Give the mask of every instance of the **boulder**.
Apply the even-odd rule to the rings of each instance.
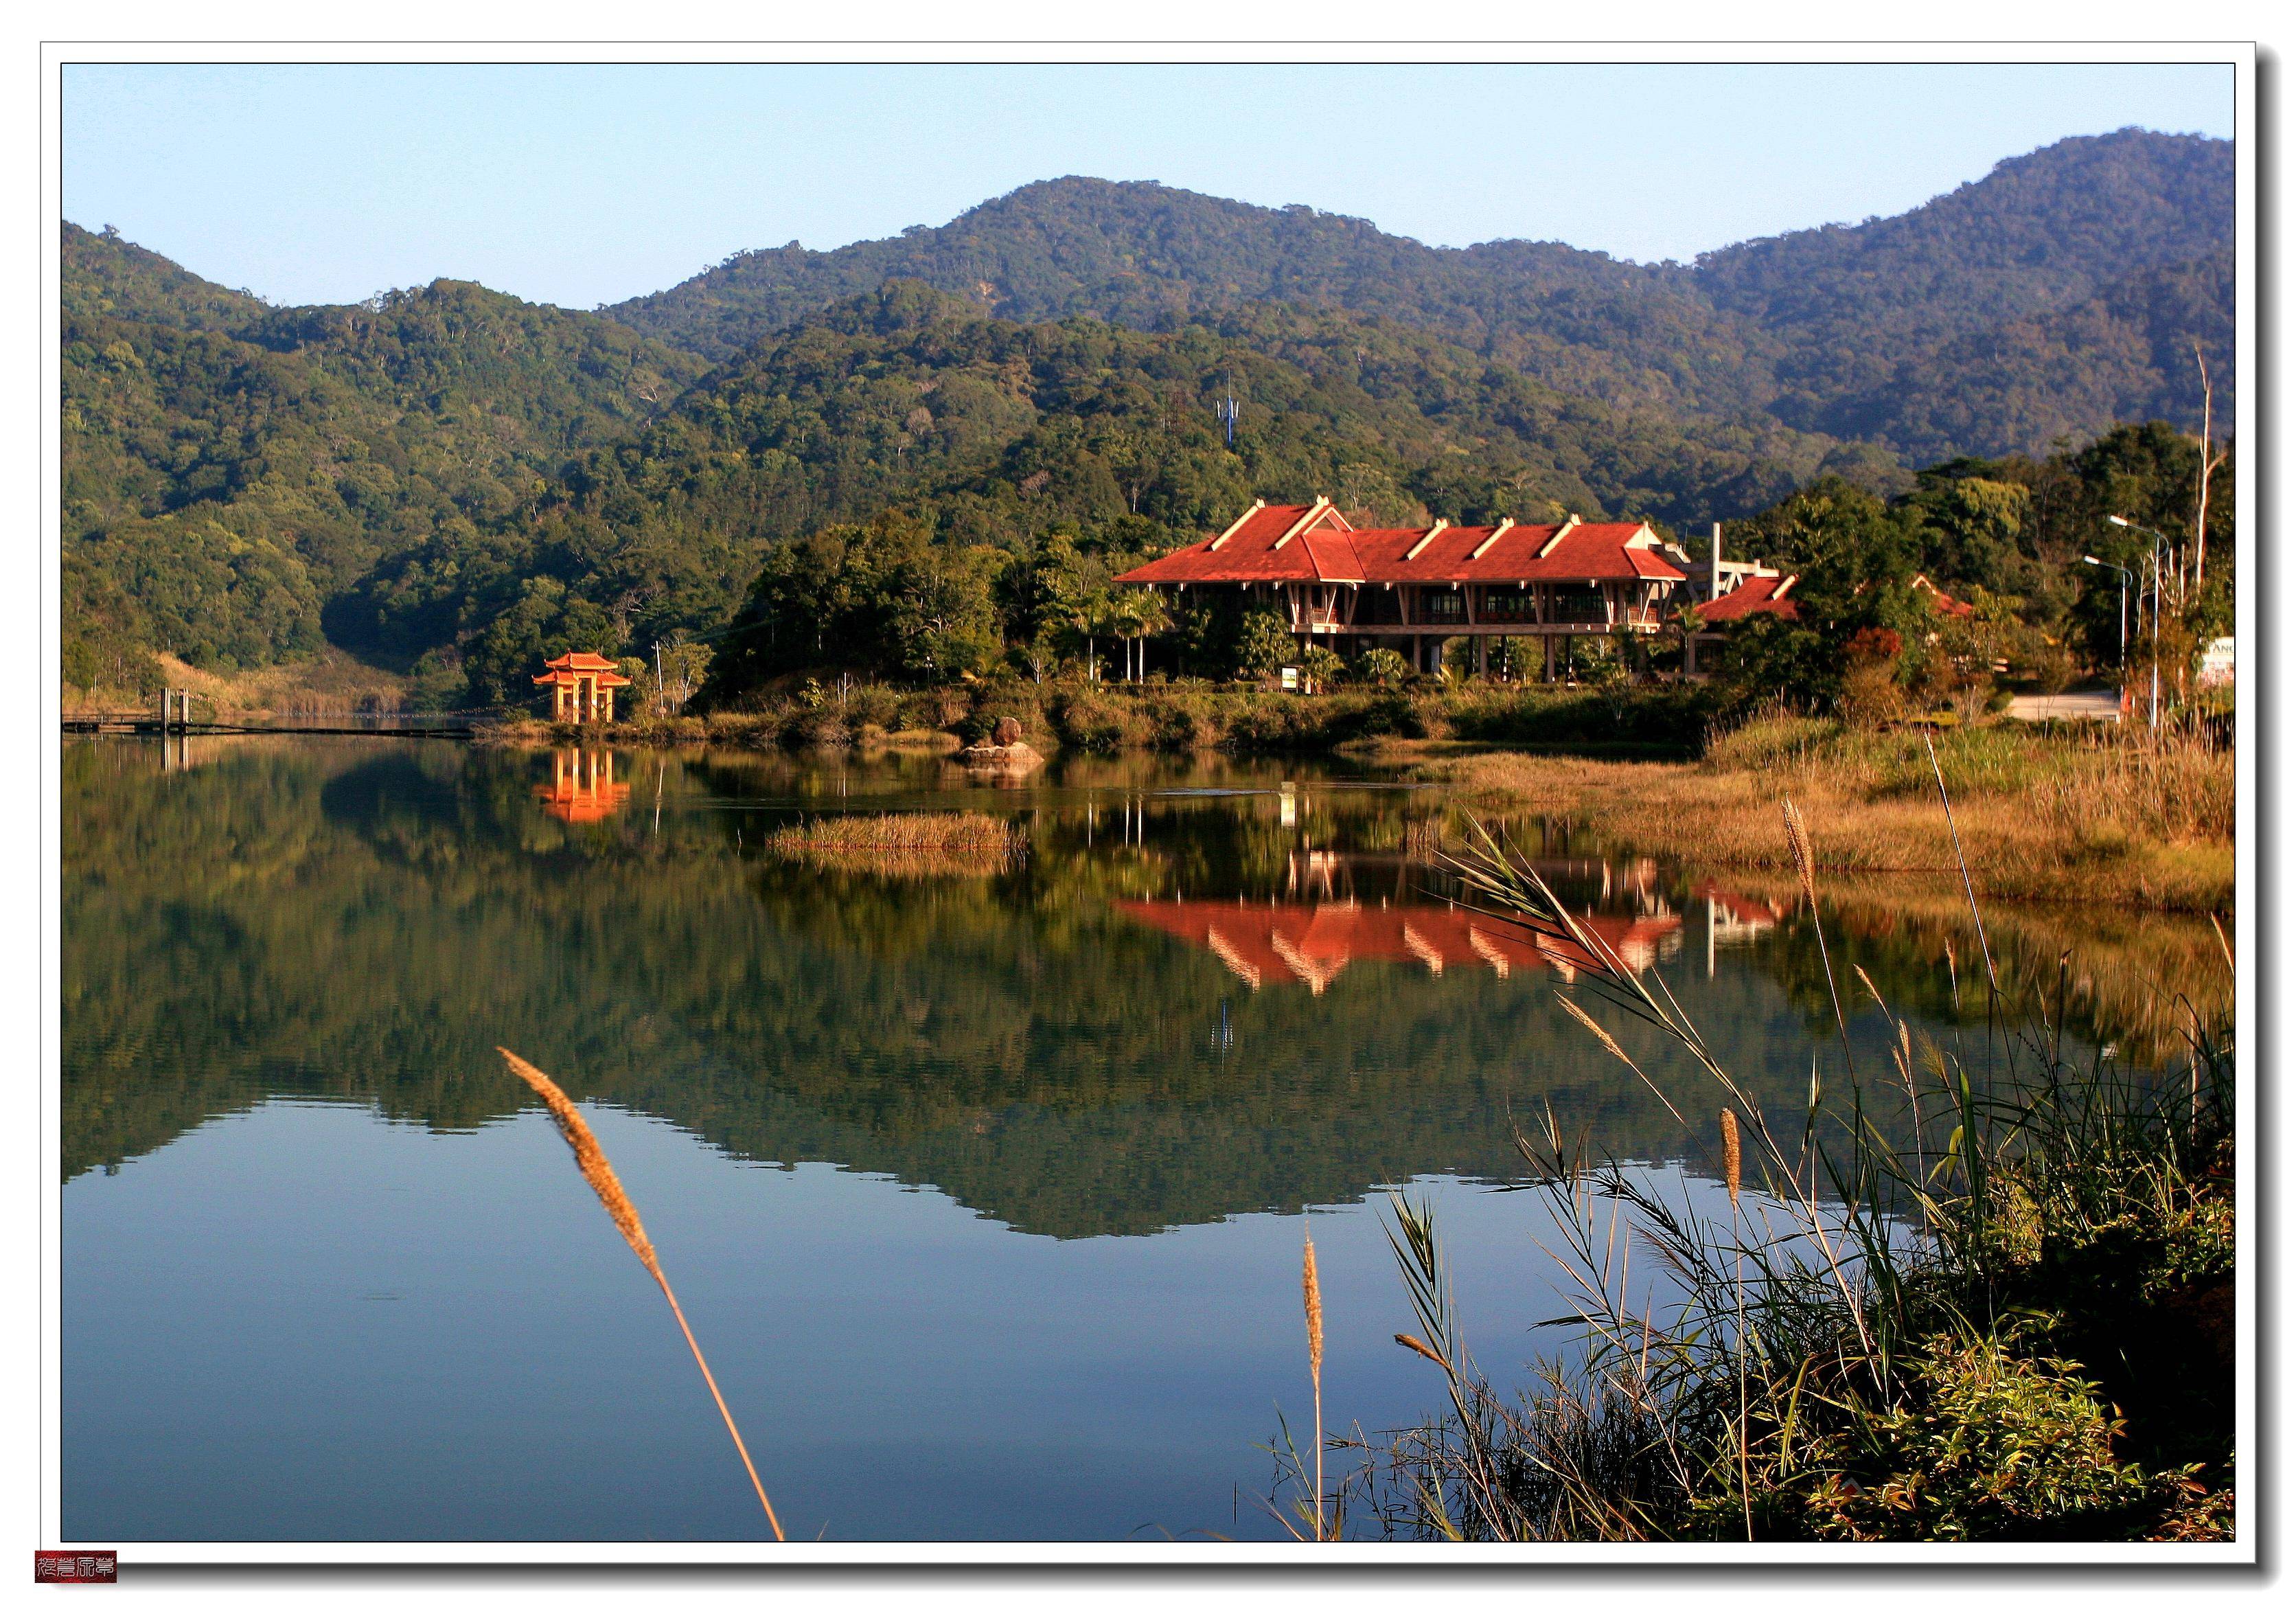
[[[1001,748],[1012,747],[1021,741],[1023,728],[1016,718],[1006,716],[996,720],[989,739],[990,745]]]
[[[1025,742],[1016,740],[1009,745],[998,745],[985,742],[963,749],[958,756],[970,771],[998,775],[1017,775],[1029,771],[1045,761],[1043,755]]]

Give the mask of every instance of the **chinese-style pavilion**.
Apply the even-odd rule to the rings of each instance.
[[[633,681],[618,672],[612,661],[592,652],[574,652],[545,663],[546,673],[533,678],[533,684],[554,687],[554,717],[563,723],[612,722],[614,689],[629,686]]]

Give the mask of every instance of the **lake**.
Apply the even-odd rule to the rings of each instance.
[[[1395,1189],[1432,1198],[1476,1358],[1507,1379],[1561,1340],[1537,1324],[1567,1309],[1510,1133],[1544,1112],[1707,1209],[1718,1192],[1705,1141],[1553,1002],[1570,958],[1448,903],[1427,850],[1445,795],[1334,762],[1074,757],[1016,785],[978,785],[939,758],[519,751],[432,741],[266,737],[67,742],[63,756],[62,1517],[65,1541],[745,1541],[767,1536],[753,1495],[669,1313],[496,1045],[531,1059],[580,1100],[651,1234],[792,1539],[1144,1541],[1281,1535],[1265,1507],[1280,1412],[1304,1438],[1309,1401],[1299,1283],[1303,1215],[1323,1264],[1327,1423],[1406,1426],[1440,1403],[1439,1372],[1392,1341],[1414,1325],[1382,1229]],[[1782,883],[1710,881],[1524,819],[1513,839],[1624,958],[1666,980],[1726,1061],[1797,1126],[1813,1060],[1841,1053],[1813,925]],[[1988,916],[1993,957],[2024,991],[2043,984],[2075,1037],[2143,1062],[2170,1041],[2177,994],[2221,986],[2207,923],[2030,909]],[[1859,966],[1916,1030],[1982,1034],[1976,935],[1949,885],[1843,888],[1824,929],[1840,979]],[[818,815],[972,809],[1008,817],[1026,843],[1017,860],[824,868],[775,852],[773,834]],[[1705,1123],[1719,1105],[1680,1057],[1604,1015],[1669,1099]],[[1858,988],[1852,1047],[1879,1064],[1891,1027]]]

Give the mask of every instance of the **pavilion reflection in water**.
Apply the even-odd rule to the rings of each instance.
[[[611,748],[592,747],[553,752],[553,779],[536,787],[536,795],[543,800],[545,811],[566,822],[578,824],[596,823],[611,816],[627,802],[631,792],[630,784],[615,779],[615,754]]]

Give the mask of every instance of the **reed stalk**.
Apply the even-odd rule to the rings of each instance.
[[[1329,1536],[1329,1524],[1325,1512],[1324,1471],[1324,1441],[1321,1376],[1324,1346],[1324,1312],[1315,1250],[1311,1234],[1306,1234],[1303,1254],[1302,1290],[1314,1404],[1315,1463],[1315,1503],[1317,1538]]]
[[[597,1196],[615,1226],[662,1291],[724,1420],[777,1542],[786,1537],[733,1417],[643,1225],[642,1220],[578,1107],[547,1074],[505,1048],[497,1048],[509,1069],[541,1098],[576,1159],[579,1171]]]

